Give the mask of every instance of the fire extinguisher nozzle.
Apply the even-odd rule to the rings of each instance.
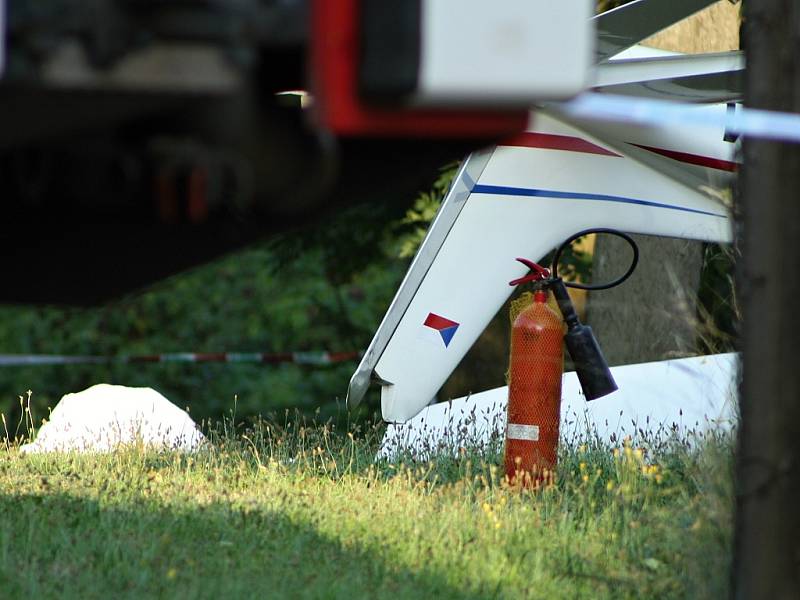
[[[573,361],[580,384],[587,400],[594,400],[616,391],[618,387],[611,373],[606,360],[590,327],[579,323],[569,329],[565,337],[566,346]]]

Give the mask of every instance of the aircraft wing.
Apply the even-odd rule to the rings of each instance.
[[[740,51],[700,54],[680,54],[662,55],[650,51],[648,56],[610,60],[598,66],[594,90],[623,95],[698,103],[716,103],[741,100],[743,96],[743,82],[745,65],[744,54]]]
[[[349,385],[348,406],[359,404],[371,380],[381,384],[382,416],[388,422],[407,422],[428,404],[513,290],[507,282],[525,274],[525,268],[514,260],[518,255],[537,260],[576,231],[592,227],[612,227],[629,232],[714,241],[730,241],[731,224],[727,210],[711,190],[690,186],[631,156],[625,149],[638,147],[620,140],[612,144],[552,115],[537,112],[528,131],[497,146],[471,155],[462,165],[418,253]],[[674,162],[676,170],[686,157],[675,151],[670,158],[659,154],[658,160]],[[719,146],[729,159],[733,149],[720,135]],[[702,168],[715,170],[712,162]]]

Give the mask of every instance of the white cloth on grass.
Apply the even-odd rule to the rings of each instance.
[[[161,394],[150,388],[137,388],[99,383],[81,392],[64,395],[52,411],[49,419],[39,430],[34,441],[21,447],[23,453],[36,453],[64,451],[93,452],[108,452],[122,445],[141,443],[148,448],[193,451],[203,442],[204,437],[188,414],[173,404]]]

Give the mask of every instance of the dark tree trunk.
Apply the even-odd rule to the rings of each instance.
[[[736,540],[733,580],[736,599],[764,598],[787,600],[800,598],[800,369],[798,363],[800,280],[800,146],[748,140],[744,144],[745,162],[740,195],[742,260],[738,278],[743,310],[742,340],[743,376],[740,391],[742,421],[739,439]],[[744,37],[747,54],[746,102],[750,107],[800,112],[800,4],[794,0],[746,0]]]
[[[695,241],[635,235],[640,252],[639,264],[631,278],[619,287],[590,293],[587,304],[586,321],[593,329],[610,366],[663,360],[694,355],[698,349],[697,301],[703,257],[703,243]],[[611,281],[623,273],[630,263],[631,255],[626,242],[616,237],[599,235],[595,244],[591,280],[596,283]]]

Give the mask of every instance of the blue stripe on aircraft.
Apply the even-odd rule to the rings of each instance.
[[[472,189],[473,194],[479,193],[497,195],[503,195],[568,199],[603,201],[623,203],[655,207],[725,218],[727,215],[679,206],[632,198],[601,194],[569,192],[539,189],[525,188],[480,184],[476,184]]]

